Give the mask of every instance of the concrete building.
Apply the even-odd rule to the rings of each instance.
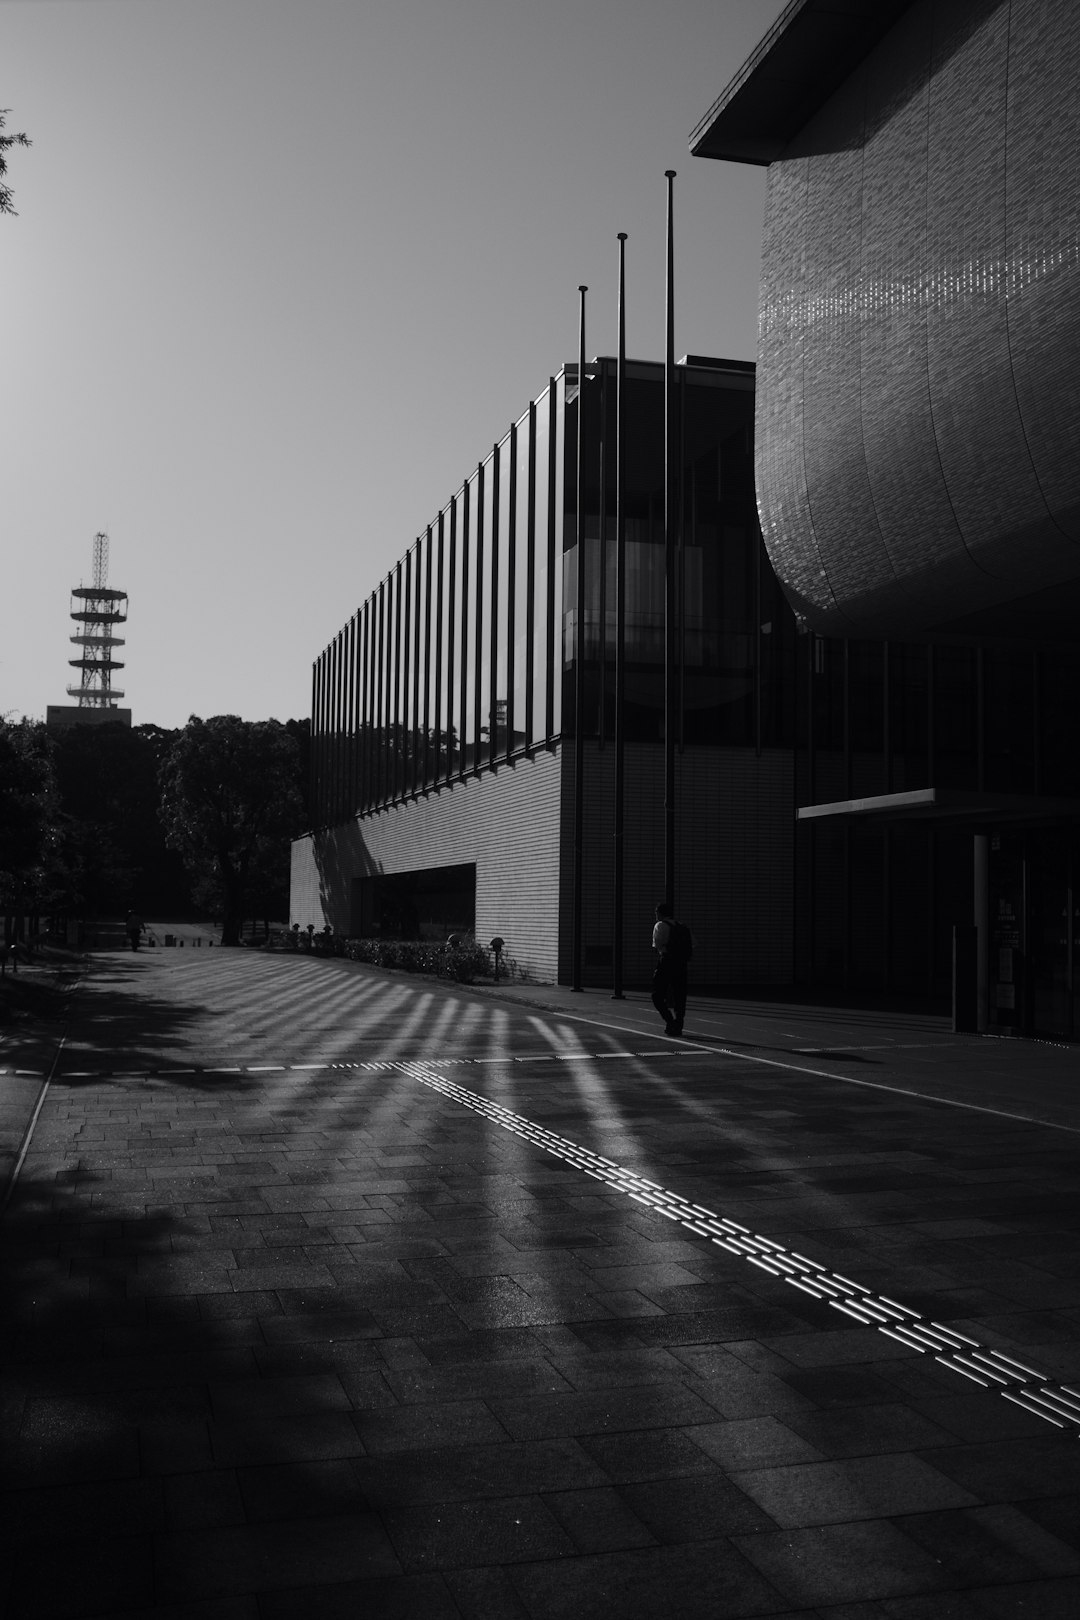
[[[613,361],[586,368],[580,570],[576,538],[577,367],[564,367],[317,661],[313,697],[317,828],[294,848],[293,919],[356,933],[497,935],[539,979],[644,982],[649,970],[648,922],[664,886],[666,652],[673,638],[677,907],[698,935],[697,984],[803,986],[835,996],[891,993],[949,1000],[963,1026],[1070,1038],[1080,1033],[1080,284],[1079,8],[1054,0],[794,0],[691,137],[698,156],[768,166],[756,393],[752,366],[689,360],[678,367],[682,433],[670,586],[665,574],[663,367],[631,366],[624,426],[625,534],[619,549],[614,498]],[[625,765],[622,885],[615,882],[618,747]],[[626,621],[618,616],[621,559]]]
[[[652,913],[665,887],[665,599],[664,367],[631,361],[626,370],[622,447],[625,476],[623,546],[616,525],[615,434],[616,362],[599,358],[586,368],[582,463],[583,556],[577,548],[577,366],[566,366],[485,458],[315,664],[313,692],[313,764],[317,827],[293,848],[292,917],[349,934],[442,937],[455,930],[506,939],[508,953],[539,979],[610,984],[621,960],[630,983],[649,975]],[[697,934],[698,982],[787,982],[793,974],[794,622],[764,556],[754,508],[752,465],[753,366],[689,357],[675,369],[680,422],[682,512],[676,562],[678,908]],[[615,771],[620,746],[625,766],[622,927],[616,929]],[[575,796],[580,670],[581,800]],[[620,635],[620,556],[625,610]]]
[[[1080,796],[1078,609],[1080,605],[1080,120],[1075,89],[1080,69],[1080,9],[1056,0],[795,0],[691,136],[696,155],[768,166],[756,411],[756,489],[765,547],[805,635],[798,734],[800,812],[799,976],[816,981],[941,986],[951,959],[951,924],[975,928],[976,1024],[1071,1035],[1080,1030],[1077,972]]]
[[[49,729],[56,730],[77,725],[81,726],[120,725],[130,728],[132,723],[132,713],[130,709],[115,707],[106,708],[100,707],[92,708],[75,705],[47,705],[46,724]]]

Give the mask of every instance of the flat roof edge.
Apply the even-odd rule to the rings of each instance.
[[[727,107],[736,99],[743,88],[758,70],[771,52],[775,44],[786,31],[797,15],[811,0],[790,0],[787,5],[734,76],[690,134],[689,143],[692,155],[715,156],[713,152],[700,150],[713,127]],[[748,158],[742,161],[769,161]]]
[[[914,0],[791,0],[752,53],[689,136],[689,147],[694,156],[766,166],[780,156],[791,140],[844,81]]]

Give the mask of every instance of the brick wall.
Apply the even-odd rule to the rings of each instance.
[[[556,976],[559,899],[560,760],[557,753],[544,753],[297,841],[292,848],[291,920],[321,926],[325,921],[344,934],[352,928],[352,884],[357,877],[476,862],[476,936],[485,943],[497,934],[507,941],[507,951],[539,981],[554,982]]]
[[[361,876],[475,862],[477,869],[477,937],[485,941],[500,933],[512,955],[540,982],[571,981],[574,747],[564,744],[561,753],[544,754],[296,842],[293,847],[291,920],[351,932],[353,882]],[[696,935],[693,977],[700,984],[786,983],[792,978],[794,826],[793,763],[789,754],[729,748],[694,748],[680,756],[677,773],[677,910]],[[664,754],[659,746],[633,745],[627,747],[624,892],[624,974],[627,984],[645,984],[652,972],[651,934],[655,906],[664,891]],[[586,805],[583,852],[583,975],[586,985],[610,984],[613,902],[614,752],[591,743],[585,748]]]

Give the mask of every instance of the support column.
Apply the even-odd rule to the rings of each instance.
[[[974,838],[973,894],[973,921],[976,931],[976,964],[977,1006],[976,1019],[978,1032],[985,1032],[989,1024],[989,953],[990,931],[989,874],[989,836],[984,833],[975,833]]]

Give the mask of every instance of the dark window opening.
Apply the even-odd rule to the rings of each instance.
[[[475,925],[476,865],[471,863],[402,873],[384,874],[357,879],[354,883],[352,933],[358,937],[419,941],[445,941],[451,933],[472,935]]]

